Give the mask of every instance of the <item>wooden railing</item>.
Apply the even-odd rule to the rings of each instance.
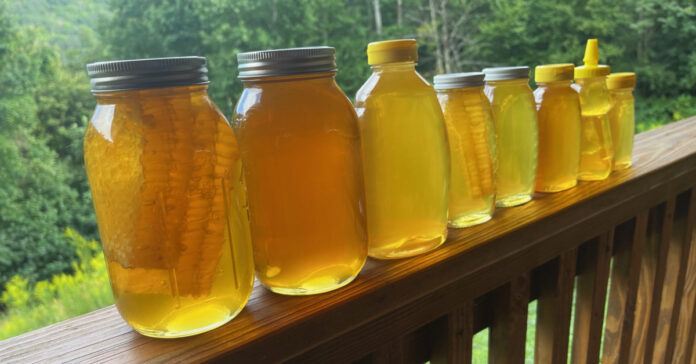
[[[292,297],[276,295],[256,286],[246,309],[232,322],[209,333],[184,339],[154,340],[135,333],[120,318],[114,306],[0,342],[0,362],[182,362],[219,361],[239,363],[291,362],[306,363],[415,363],[430,362],[469,363],[472,358],[472,335],[489,327],[489,361],[496,363],[524,363],[528,304],[537,299],[535,361],[539,363],[565,363],[569,351],[572,363],[692,363],[696,329],[696,246],[692,247],[696,206],[696,117],[637,135],[633,168],[613,173],[607,181],[579,184],[578,188],[555,194],[537,194],[532,202],[520,207],[496,210],[494,220],[477,227],[450,231],[450,239],[441,249],[419,257],[395,261],[369,261],[356,281],[343,289],[318,296]]]

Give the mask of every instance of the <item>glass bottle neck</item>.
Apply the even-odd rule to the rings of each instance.
[[[132,90],[101,92],[93,92],[93,94],[97,100],[129,98],[138,97],[136,98],[167,97],[183,95],[207,96],[208,84],[201,84],[199,85],[182,86],[152,89]]]
[[[242,80],[245,87],[256,85],[262,85],[289,82],[295,82],[299,81],[317,83],[334,83],[335,72],[325,72],[323,73],[315,73],[291,75],[281,76],[261,77]]]
[[[440,94],[453,94],[474,93],[478,93],[482,92],[484,87],[482,86],[473,86],[471,87],[454,88],[450,89],[441,89],[435,88],[435,91]]]
[[[514,85],[528,85],[529,83],[529,79],[525,78],[521,79],[504,80],[494,81],[487,81],[486,84],[493,87],[495,86]]]
[[[387,72],[398,72],[411,71],[415,71],[415,62],[409,61],[405,62],[397,62],[371,65],[372,70],[376,73]]]
[[[541,82],[536,82],[537,86],[540,87],[552,88],[559,87],[570,87],[572,81],[568,80],[565,80],[561,81]]]

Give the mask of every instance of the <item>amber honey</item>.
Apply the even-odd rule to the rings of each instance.
[[[456,228],[466,227],[486,222],[490,219],[495,207],[495,137],[490,104],[483,91],[483,73],[462,73],[439,75],[435,77],[435,86],[446,123],[451,162],[449,211],[448,226]]]
[[[245,168],[254,254],[257,276],[262,283],[274,292],[291,295],[320,293],[335,289],[352,281],[362,267],[367,256],[367,244],[364,187],[360,136],[356,115],[349,101],[334,81],[334,71],[284,76],[271,76],[243,78],[246,87],[236,108],[235,122]],[[281,58],[288,53],[291,58],[321,56],[330,50],[330,63],[333,59],[332,49],[264,51]]]
[[[537,107],[539,140],[538,145],[538,163],[535,190],[541,192],[558,192],[574,187],[577,183],[580,154],[581,126],[581,116],[579,96],[575,90],[571,88],[571,82],[573,78],[574,66],[570,64],[536,66],[535,77],[538,87],[534,92]]]
[[[208,98],[205,85],[184,87],[95,93],[99,103],[85,134],[85,161],[116,306],[123,317],[133,328],[146,335],[157,337],[176,337],[192,335],[225,324],[241,310],[249,296],[254,281],[244,182],[242,178],[240,154],[232,128]]]
[[[491,103],[496,134],[497,146],[496,150],[498,165],[496,173],[496,205],[502,207],[509,207],[523,204],[531,200],[536,176],[538,145],[538,130],[536,108],[532,92],[528,84],[529,70],[527,66],[517,67],[483,69],[486,76],[486,83],[485,92]]]
[[[368,58],[374,72],[357,93],[355,103],[360,120],[360,126],[363,140],[369,240],[369,256],[381,259],[401,258],[420,254],[435,249],[445,241],[447,234],[447,216],[449,196],[449,158],[444,119],[434,89],[415,71],[415,63],[411,60],[417,57],[415,40],[402,40],[372,43],[368,47]]]

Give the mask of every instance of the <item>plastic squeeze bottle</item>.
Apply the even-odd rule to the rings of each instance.
[[[611,105],[610,96],[606,84],[606,77],[610,72],[610,66],[598,64],[599,56],[597,39],[588,39],[585,54],[583,59],[584,65],[575,68],[574,78],[576,83],[572,86],[579,92],[582,119],[580,148],[581,149],[579,173],[578,178],[585,181],[602,180],[608,177],[612,169],[614,153],[608,115]]]

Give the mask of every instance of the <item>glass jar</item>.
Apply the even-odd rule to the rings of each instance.
[[[577,183],[580,154],[581,122],[581,117],[579,97],[577,93],[571,86],[574,73],[574,68],[573,64],[538,65],[535,69],[535,81],[539,87],[533,92],[537,106],[539,139],[538,150],[538,161],[535,190],[541,192],[557,192],[574,187]]]
[[[607,86],[609,90],[611,103],[612,106],[608,114],[614,150],[614,161],[613,170],[618,170],[630,167],[632,163],[631,159],[632,155],[635,129],[635,116],[633,90],[635,86],[636,76],[634,72],[625,72],[621,73],[612,73],[607,78]]]
[[[451,171],[450,176],[449,226],[456,228],[471,226],[489,221],[495,208],[495,138],[490,103],[483,91],[484,74],[477,72],[436,75],[434,79],[434,85],[443,112],[446,125],[450,154]]]
[[[496,200],[496,206],[507,207],[521,205],[531,200],[534,187],[537,165],[537,154],[538,132],[536,107],[532,91],[528,84],[529,78],[529,67],[525,66],[513,67],[488,68],[483,70],[485,76],[486,86],[484,90],[491,103],[497,143]]]
[[[253,249],[258,279],[273,292],[291,295],[306,295],[330,291],[350,283],[356,276],[366,261],[367,251],[364,180],[361,158],[361,143],[357,117],[351,103],[335,82],[335,49],[328,47],[311,47],[242,53],[238,55],[239,75],[245,87],[237,105],[234,119],[243,160],[247,184]]]
[[[573,88],[579,93],[582,117],[581,152],[579,172],[578,178],[585,181],[602,180],[608,177],[612,169],[614,154],[612,139],[608,116],[611,105],[609,94],[606,84],[606,77],[610,71],[609,66],[598,64],[598,47],[596,39],[589,39],[587,45],[584,61],[584,66],[576,67],[574,75],[575,81]]]
[[[355,100],[363,140],[369,235],[369,256],[380,259],[401,258],[416,255],[435,249],[445,241],[447,234],[447,221],[449,174],[449,159],[444,120],[434,89],[416,72],[417,44],[415,40],[398,40],[370,43],[367,48],[368,62],[372,66],[373,73],[357,93]]]
[[[181,337],[208,331],[229,321],[243,308],[251,292],[254,276],[241,162],[234,131],[207,95],[207,71],[204,57],[182,57],[94,63],[87,65],[93,93],[97,100],[97,107],[86,131],[84,147],[85,162],[115,302],[122,317],[138,332],[151,337]]]

